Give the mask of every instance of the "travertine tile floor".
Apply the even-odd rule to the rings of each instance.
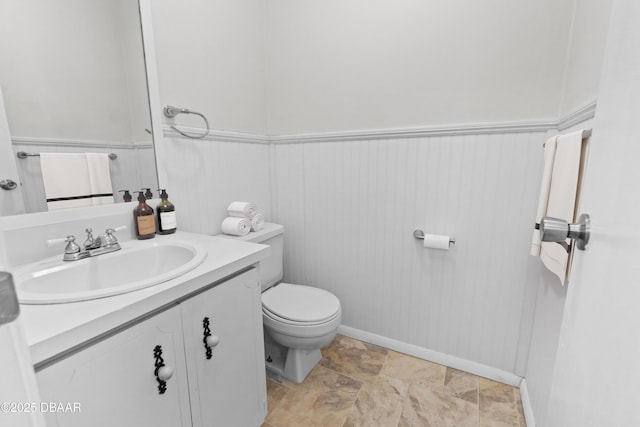
[[[286,381],[281,383],[268,379],[268,415],[262,427],[360,426],[477,427],[526,427],[519,390],[513,387],[346,337],[338,334],[333,342],[322,351],[324,357],[301,385]]]

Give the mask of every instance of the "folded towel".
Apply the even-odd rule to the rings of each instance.
[[[544,216],[548,216],[563,219],[571,223],[575,222],[578,208],[583,170],[585,162],[588,139],[582,140],[583,130],[550,139],[545,146],[545,174],[543,178],[539,201],[537,223]],[[532,255],[539,255],[544,265],[559,278],[563,285],[567,283],[569,277],[572,258],[572,252],[568,250],[570,241],[557,243],[553,242],[540,242],[539,233],[534,233],[532,244]],[[540,248],[536,254],[536,247]]]
[[[228,207],[228,212],[229,216],[234,217],[246,218],[251,219],[256,215],[257,211],[256,205],[250,202],[235,201],[231,203]]]
[[[259,231],[263,229],[264,227],[264,223],[265,221],[263,215],[259,213],[256,213],[254,217],[251,220],[251,231]]]
[[[251,221],[246,218],[232,217],[228,217],[223,220],[221,228],[223,233],[231,235],[243,236],[249,233],[251,229]]]
[[[86,153],[41,153],[40,158],[48,210],[56,210],[97,205],[114,202],[109,169],[109,160],[106,154],[91,154],[91,161]]]

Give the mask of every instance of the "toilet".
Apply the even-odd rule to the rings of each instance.
[[[281,282],[283,275],[283,240],[284,226],[266,222],[263,229],[234,239],[269,245],[271,249],[271,255],[260,263],[260,278],[262,290],[262,312],[265,341],[265,359],[267,372],[274,378],[282,377],[297,383],[302,382],[322,357],[320,349],[330,343],[336,334],[342,318],[341,304],[337,297],[328,291],[308,286]]]

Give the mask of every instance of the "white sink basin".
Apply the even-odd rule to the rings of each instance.
[[[184,274],[201,264],[206,257],[206,250],[202,247],[181,242],[133,241],[121,243],[122,249],[118,251],[72,262],[62,262],[61,256],[26,266],[14,272],[19,302],[25,304],[50,304],[89,300],[121,294],[156,285]]]

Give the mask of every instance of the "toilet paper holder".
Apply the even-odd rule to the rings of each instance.
[[[425,235],[423,231],[424,230],[418,229],[413,232],[413,236],[417,239],[422,240],[424,240],[425,236]],[[449,239],[449,244],[455,244],[455,238],[451,237]]]

